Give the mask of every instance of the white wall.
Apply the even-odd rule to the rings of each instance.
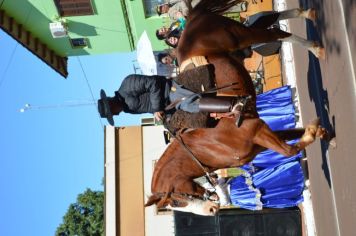
[[[143,126],[143,152],[144,174],[144,191],[147,201],[147,196],[151,195],[151,180],[153,172],[153,166],[154,160],[158,160],[163,153],[166,148],[164,140],[163,132],[164,130],[163,126]],[[167,236],[174,235],[174,228],[173,215],[171,214],[167,215],[156,215],[156,206],[151,206],[145,208],[145,236]]]
[[[116,186],[115,182],[116,178],[115,177],[116,173],[115,166],[115,128],[112,126],[105,126],[106,133],[105,146],[105,235],[116,235],[116,191],[115,186]]]

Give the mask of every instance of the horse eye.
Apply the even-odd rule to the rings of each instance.
[[[171,205],[173,206],[171,207],[179,207],[180,203],[179,205],[179,201],[175,200],[173,200]]]

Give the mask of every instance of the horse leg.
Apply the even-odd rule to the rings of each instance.
[[[318,58],[324,59],[325,57],[325,52],[324,48],[320,47],[316,42],[307,40],[298,36],[291,34],[290,36],[282,39],[281,40],[286,42],[295,43],[307,48],[310,51]],[[293,9],[280,12],[279,13],[278,21],[293,18],[305,18],[311,20],[315,25],[316,14],[315,9],[311,8],[306,10],[303,10],[299,8],[295,8],[297,9]]]
[[[319,46],[317,42],[308,40],[300,37],[296,35],[283,31],[277,28],[274,28],[270,29],[252,29],[252,37],[254,38],[248,37],[246,37],[246,40],[241,40],[240,44],[243,46],[249,46],[255,44],[262,43],[266,43],[275,41],[280,40],[283,42],[287,42],[294,43],[301,45],[301,46],[306,48],[311,52],[318,58],[325,59],[325,50],[324,48]]]
[[[286,42],[295,43],[307,48],[310,51],[318,58],[324,59],[325,57],[325,52],[324,48],[320,47],[317,42],[307,40],[298,36],[292,34],[288,37],[284,37],[279,40],[281,40]],[[311,8],[310,8],[306,10],[302,10],[301,8],[298,8],[294,9],[278,12],[279,16],[278,15],[277,21],[293,18],[303,18],[311,20],[315,24],[316,17],[316,13],[315,9]]]
[[[238,47],[234,49],[243,49],[255,44],[274,42],[282,39],[290,37],[291,35],[290,33],[283,31],[277,28],[267,29],[260,28],[238,27],[233,27],[235,28],[231,28],[231,37],[230,41],[234,41],[236,47]]]
[[[314,120],[306,127],[305,132],[296,145],[297,146],[299,150],[305,149],[305,147],[314,142],[316,137],[318,137],[321,139],[328,141],[330,140],[330,137],[326,129],[320,126],[320,119],[318,118]]]
[[[255,44],[273,42],[279,40],[283,42],[287,42],[294,43],[298,44],[306,48],[314,54],[318,58],[325,59],[325,49],[319,46],[317,42],[308,40],[292,34],[281,30],[282,29],[274,28],[269,29],[251,28],[244,29],[241,27],[235,27],[231,29],[232,37],[235,39],[238,46],[239,47],[235,49],[243,49]]]
[[[279,39],[284,42],[296,43],[306,48],[311,52],[318,58],[325,59],[325,50],[324,48],[319,46],[317,42],[308,40],[292,34],[288,37],[283,38]]]
[[[278,136],[278,134],[282,134],[281,132],[279,133],[275,133],[264,123],[260,128],[256,134],[253,140],[254,143],[259,145],[268,149],[271,149],[285,156],[290,157],[297,154],[299,150],[297,146],[290,145],[286,143],[283,139]]]
[[[305,133],[305,129],[303,128],[299,128],[297,129],[293,129],[283,130],[273,131],[280,139],[285,140],[289,140],[300,139],[303,135]]]
[[[254,139],[254,143],[259,145],[273,150],[283,155],[288,157],[292,156],[296,154],[310,144],[315,141],[315,138],[318,137],[322,139],[328,139],[328,135],[325,129],[319,125],[320,121],[319,119],[315,119],[308,125],[306,129],[296,129],[283,131],[279,131],[273,132],[265,123],[259,130]],[[296,139],[300,138],[299,142],[294,145],[287,144],[284,140],[289,140]]]
[[[289,140],[299,139],[303,137],[303,135],[307,137],[309,136],[309,130],[307,130],[303,128],[298,128],[296,129],[283,130],[277,131],[273,131],[280,139],[288,141]],[[310,128],[314,130],[316,127],[316,130],[315,137],[319,137],[319,138],[324,140],[329,141],[330,139],[328,132],[324,128],[320,126],[312,125]],[[304,136],[303,140],[305,138]]]
[[[277,21],[289,19],[294,18],[303,18],[308,19],[314,22],[315,22],[316,17],[316,13],[315,9],[311,8],[304,10],[300,8],[294,8],[296,9],[287,10],[279,12],[279,17],[278,15]]]

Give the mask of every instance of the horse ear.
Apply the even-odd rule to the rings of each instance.
[[[157,207],[160,208],[167,206],[167,201],[169,201],[170,197],[169,199],[169,195],[170,194],[166,193],[163,198],[162,197],[158,203],[157,202]]]
[[[148,200],[144,206],[146,206],[144,207],[150,206],[160,201],[161,199],[162,198],[156,195],[151,195],[148,199]]]

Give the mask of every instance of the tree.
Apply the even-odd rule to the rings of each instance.
[[[104,226],[103,228],[104,221],[104,193],[101,191],[93,191],[88,189],[83,193],[78,195],[76,203],[71,203],[66,213],[63,218],[63,223],[58,226],[56,232],[55,236],[104,236]]]

